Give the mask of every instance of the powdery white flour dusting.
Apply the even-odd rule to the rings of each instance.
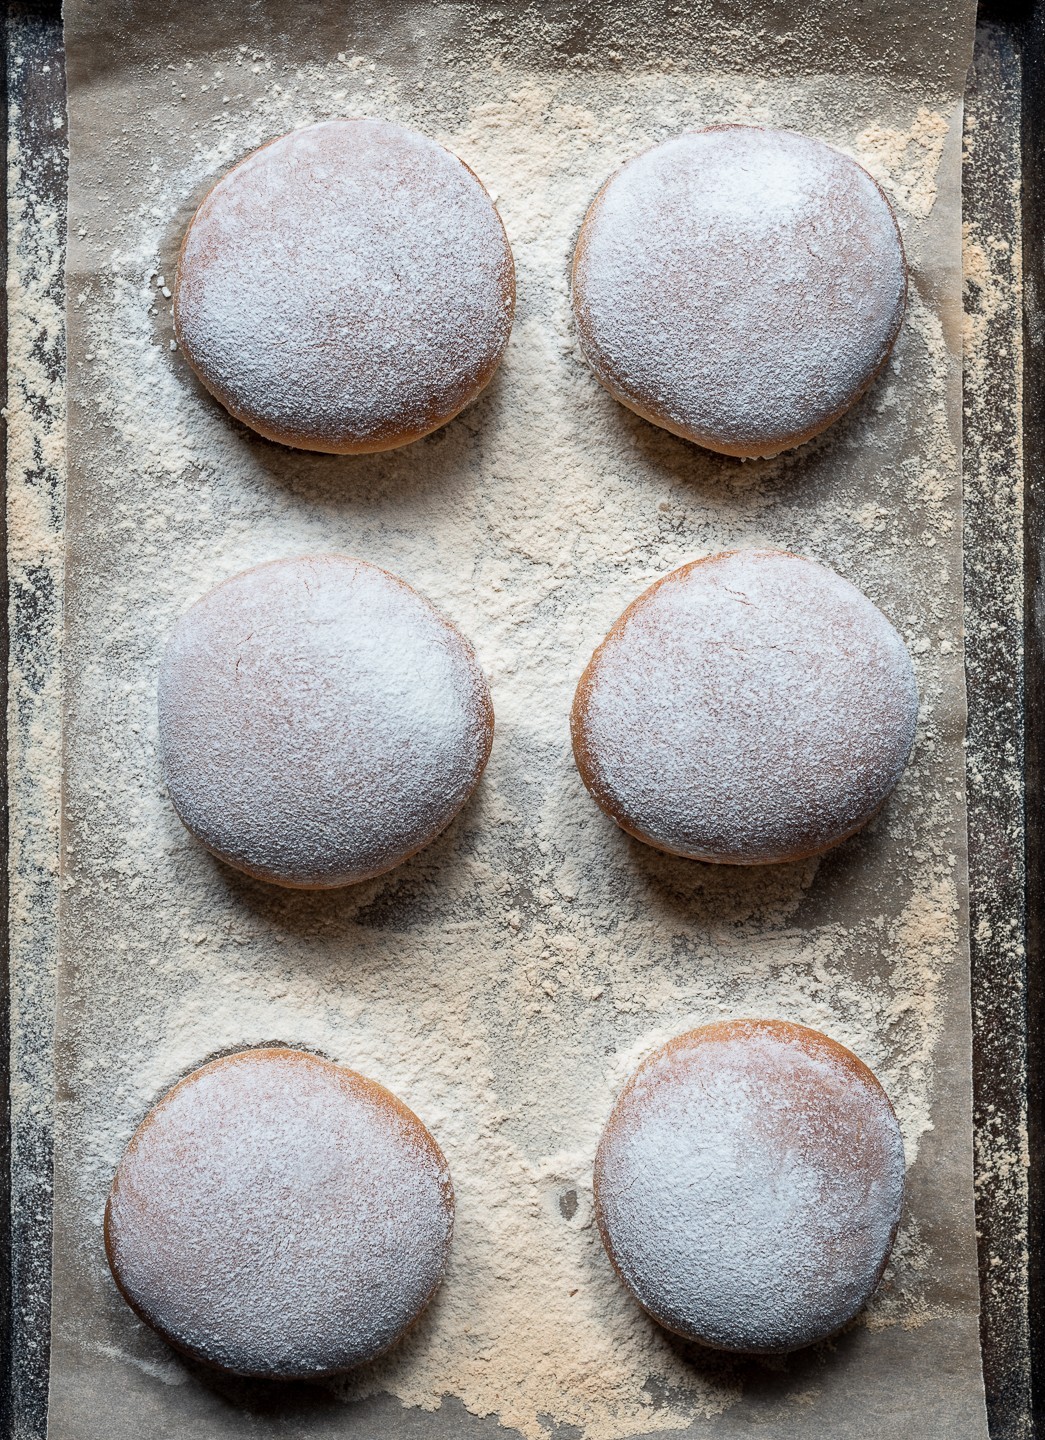
[[[190,830],[217,854],[248,873],[291,885],[321,887],[366,880],[399,864],[441,832],[469,797],[488,758],[493,724],[488,688],[466,639],[407,583],[375,566],[343,556],[313,556],[263,565],[228,580],[200,599],[180,618],[164,650],[158,690],[160,748],[165,779],[173,804]]]
[[[931,287],[913,288],[909,317],[879,383],[825,438],[792,457],[743,465],[707,455],[638,419],[598,386],[579,351],[569,301],[569,264],[580,220],[605,177],[655,140],[725,119],[805,129],[864,158],[855,137],[878,115],[879,91],[839,82],[688,73],[665,66],[522,68],[465,47],[433,73],[366,52],[275,69],[247,51],[147,74],[148,131],[112,128],[80,170],[73,284],[77,348],[68,707],[61,1192],[67,1265],[59,1282],[55,1351],[118,1407],[145,1402],[171,1426],[209,1435],[211,1394],[126,1309],[109,1280],[100,1245],[102,1207],[115,1164],[143,1114],[178,1077],[225,1049],[278,1041],[315,1050],[385,1083],[429,1125],[455,1178],[455,1240],[445,1283],[405,1342],[330,1389],[351,1407],[383,1394],[424,1411],[463,1409],[537,1440],[555,1423],[606,1440],[715,1424],[729,1435],[758,1415],[802,1416],[831,1403],[824,1375],[855,1376],[847,1356],[874,1357],[888,1341],[915,1358],[938,1322],[976,1329],[938,1179],[941,1143],[953,1162],[955,1076],[943,1041],[960,979],[960,654],[956,602],[955,432],[948,420],[950,351]],[[417,445],[372,458],[305,455],[267,444],[234,422],[204,393],[176,348],[167,296],[184,227],[210,184],[251,148],[302,123],[358,114],[394,119],[447,144],[495,194],[517,261],[518,311],[503,363],[486,393],[454,422]],[[275,890],[221,868],[185,833],[161,784],[155,690],[164,643],[189,603],[226,576],[274,558],[333,552],[360,556],[407,578],[473,641],[499,720],[491,761],[473,799],[436,842],[387,876],[320,897]],[[895,1100],[910,1169],[911,1204],[882,1287],[841,1348],[774,1372],[772,1401],[756,1375],[683,1356],[616,1279],[593,1224],[591,1170],[598,1136],[621,1083],[651,1046],[695,1024],[735,1013],[785,1016],[821,1028],[871,1064]],[[797,549],[843,573],[889,615],[913,656],[922,703],[913,758],[878,820],[827,859],[728,873],[634,845],[589,800],[569,754],[569,704],[586,659],[624,605],[658,577],[695,558],[739,544]],[[932,221],[899,211],[917,277]],[[897,124],[909,129],[917,108],[893,96]],[[104,75],[91,102],[107,112]]]
[[[262,147],[220,180],[194,216],[178,261],[175,313],[179,343],[204,382],[238,417],[265,434],[326,451],[378,450],[424,434],[455,415],[487,382],[508,343],[514,299],[512,257],[497,213],[477,177],[433,139],[378,119],[316,124]]]
[[[106,1236],[114,1274],[132,1303],[174,1343],[208,1362],[245,1374],[308,1377],[371,1360],[413,1323],[431,1297],[444,1272],[452,1228],[452,1186],[443,1157],[420,1121],[373,1082],[302,1052],[258,1049],[213,1062],[184,1080],[151,1111],[120,1162],[107,1210]]]
[[[866,170],[812,136],[736,125],[686,134],[664,142],[631,160],[607,182],[584,221],[574,271],[574,300],[583,348],[597,375],[639,413],[727,454],[772,455],[821,430],[848,407],[882,366],[905,312],[906,270],[900,234],[887,199]]]
[[[824,1337],[846,1323],[866,1301],[880,1277],[900,1216],[904,1185],[903,1140],[887,1099],[871,1075],[808,1029],[739,1022],[701,1028],[647,1059],[618,1099],[600,1143],[595,1171],[598,1212],[615,1264],[642,1304],[671,1329],[728,1350],[787,1351]]]
[[[876,607],[844,578],[803,558],[767,550],[749,549],[726,553],[675,571],[632,603],[596,652],[578,687],[571,720],[579,763],[596,800],[632,834],[670,852],[738,864],[785,860],[820,851],[855,831],[877,811],[900,777],[914,741],[919,699],[911,661],[900,636]]]

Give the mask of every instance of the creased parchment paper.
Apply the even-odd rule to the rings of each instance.
[[[970,1046],[963,802],[960,471],[960,103],[975,6],[918,4],[466,5],[403,3],[367,7],[70,2],[67,6],[70,127],[69,314],[70,391],[64,813],[51,1433],[58,1440],[190,1436],[560,1435],[605,1440],[648,1435],[878,1437],[984,1436],[971,1184]],[[459,1202],[453,1264],[436,1302],[403,1344],[365,1371],[324,1386],[274,1387],[225,1380],[178,1360],[120,1301],[105,1268],[100,1222],[111,1173],[139,1118],[175,1079],[218,1051],[274,1039],[313,1048],[386,1082],[429,1123],[449,1158]],[[232,422],[198,387],[173,345],[169,300],[179,236],[207,186],[248,149],[302,122],[357,113],[397,118],[446,142],[495,193],[518,262],[519,308],[506,362],[483,399],[426,442],[374,459],[307,456],[263,442]],[[183,832],[163,792],[155,746],[155,670],[174,617],[217,580],[272,556],[334,550],[363,556],[404,575],[470,636],[491,683],[498,725],[491,767],[473,802],[433,847],[381,880],[319,898],[267,888],[223,869]],[[686,128],[729,119],[807,129],[859,157],[895,200],[912,270],[909,317],[886,373],[853,412],[818,441],[771,463],[710,456],[638,420],[603,393],[580,360],[568,310],[568,264],[581,214],[608,173],[646,145]],[[699,554],[746,542],[788,546],[837,567],[884,607],[913,650],[923,702],[916,753],[896,795],[868,831],[822,861],[740,871],[663,857],[620,834],[585,794],[570,757],[566,715],[588,655],[626,603],[658,575]],[[841,1338],[785,1360],[749,1362],[696,1353],[654,1327],[614,1278],[591,1219],[591,1164],[598,1132],[622,1079],[656,1041],[700,1021],[739,1013],[787,1016],[824,1029],[875,1067],[897,1106],[909,1159],[909,1200],[895,1254],[877,1297]]]

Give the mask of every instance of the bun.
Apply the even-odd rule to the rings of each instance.
[[[492,377],[507,344],[514,310],[514,267],[504,228],[488,194],[470,169],[436,142],[390,122],[361,119],[329,121],[292,132],[247,156],[215,185],[192,218],[181,249],[173,302],[178,346],[205,387],[237,418],[272,441],[304,449],[337,453],[370,453],[408,444],[447,423],[478,395]]]
[[[453,1192],[443,1155],[422,1122],[387,1089],[349,1070],[300,1051],[275,1048],[244,1051],[204,1065],[174,1087],[143,1119],[117,1169],[105,1214],[105,1247],[115,1282],[130,1306],[172,1346],[197,1360],[233,1373],[287,1379],[335,1373],[372,1359],[402,1336],[425,1308],[445,1270],[453,1227]]]
[[[211,851],[241,871],[282,885],[316,889],[355,883],[389,870],[428,844],[458,814],[479,781],[492,745],[493,713],[486,682],[466,639],[406,582],[370,563],[335,555],[274,561],[241,573],[212,590],[180,617],[163,655],[159,683],[159,732],[162,767],[171,799],[186,827]]]
[[[882,613],[847,580],[809,560],[781,551],[750,549],[724,553],[683,566],[656,582],[626,609],[595,652],[578,685],[571,716],[574,751],[581,777],[598,804],[627,832],[656,848],[695,859],[736,864],[773,863],[816,854],[851,836],[877,812],[899,779],[914,740],[918,699],[912,663],[901,638]]]
[[[882,1275],[898,1227],[904,1191],[904,1152],[901,1133],[888,1098],[872,1072],[851,1052],[813,1029],[777,1020],[733,1020],[697,1028],[666,1043],[639,1066],[618,1099],[600,1140],[595,1167],[596,1214],[603,1241],[620,1277],[655,1320],[680,1335],[719,1349],[750,1353],[785,1352],[827,1337],[848,1322],[865,1304]]]
[[[781,130],[733,125],[686,133],[654,147],[623,166],[603,187],[587,212],[577,243],[573,268],[573,303],[582,349],[597,378],[618,400],[651,422],[713,451],[740,457],[766,457],[805,442],[835,421],[866,389],[885,363],[900,328],[906,301],[907,272],[900,234],[887,198],[869,174],[853,160],[814,138]]]

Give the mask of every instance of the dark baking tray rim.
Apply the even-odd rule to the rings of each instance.
[[[977,1205],[983,1301],[981,1332],[991,1440],[1022,1440],[1045,1434],[1045,906],[1045,325],[1031,298],[1045,296],[1045,0],[980,0],[977,47],[992,63],[974,68],[973,84],[1000,71],[1017,76],[1018,117],[999,99],[982,108],[980,124],[1019,122],[1022,172],[1023,339],[1024,615],[1015,650],[1000,643],[978,655],[976,632],[968,634],[970,728],[991,729],[991,695],[1008,686],[1022,693],[1024,771],[1017,801],[1024,845],[998,854],[997,795],[985,789],[969,797],[970,898],[972,913],[1001,901],[1020,911],[1025,953],[1020,967],[972,927],[973,1006],[983,1025],[1003,1013],[1008,1017],[1005,1035],[974,1034],[974,1083],[976,1115],[993,1114],[1015,1136],[1025,1120],[1030,1161],[1028,1214],[1015,1224],[1011,1208],[996,1213],[989,1187],[979,1189]],[[5,961],[0,968],[0,1277],[0,1435],[27,1440],[45,1436],[49,1311],[39,1281],[47,1278],[49,1245],[37,1218],[50,1212],[49,1155],[37,1156],[40,1201],[32,1224],[12,1213],[8,931],[8,801],[6,784],[0,797],[0,908]],[[53,127],[52,116],[64,110],[64,52],[59,0],[9,0],[2,13],[5,63],[0,75],[6,155],[11,102],[18,104],[20,133],[46,138],[52,153],[33,157],[47,197],[64,214],[66,193],[65,130]],[[1002,1255],[1008,1274],[1020,1274],[1026,1246],[1027,1286],[992,1287],[985,1269],[991,1255]],[[7,293],[0,288],[0,403],[7,404]],[[0,716],[7,716],[8,607],[0,627]],[[7,166],[1,174],[0,237],[7,257]],[[6,524],[0,521],[0,581],[9,595]],[[967,517],[966,552],[991,545],[991,534],[969,533]],[[970,180],[965,203],[990,207],[989,186],[986,201]],[[11,65],[15,46],[36,67]],[[0,458],[6,475],[6,431],[0,428]],[[991,999],[1004,989],[1008,1003],[1000,1013]],[[1013,1074],[1026,1074],[1025,1093],[1012,1084]]]

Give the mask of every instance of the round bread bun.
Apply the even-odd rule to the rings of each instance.
[[[270,440],[309,450],[346,454],[385,451],[416,440],[448,422],[478,395],[491,378],[507,346],[515,304],[514,267],[503,225],[486,190],[470,168],[436,142],[392,122],[361,119],[323,122],[293,132],[249,154],[213,187],[195,213],[181,247],[173,302],[177,343],[201,382],[234,416]]]
[[[703,1026],[671,1040],[648,1058],[628,1081],[602,1134],[595,1165],[595,1210],[604,1245],[622,1280],[653,1319],[679,1335],[728,1352],[767,1353],[791,1351],[836,1333],[863,1307],[881,1278],[898,1228],[904,1192],[904,1149],[900,1129],[888,1097],[873,1073],[851,1052],[815,1030],[779,1020],[735,1020]]]
[[[839,418],[872,382],[889,356],[906,308],[907,272],[899,228],[883,191],[860,165],[817,139],[787,131],[732,125],[686,133],[656,146],[624,165],[602,188],[584,218],[573,262],[573,303],[582,349],[597,378],[615,398],[647,420],[711,450],[738,457],[768,457],[807,441]]]
[[[574,754],[583,781],[600,807],[631,835],[662,851],[700,860],[736,864],[761,864],[795,860],[822,852],[856,832],[878,811],[900,777],[913,743],[919,702],[913,668],[903,640],[876,606],[841,576],[805,558],[775,550],[746,548],[683,565],[654,584],[627,608],[597,649],[578,683],[571,719]]]
[[[176,1349],[202,1362],[235,1374],[285,1379],[330,1375],[372,1359],[398,1340],[424,1310],[444,1274],[453,1230],[454,1197],[446,1162],[434,1139],[416,1115],[380,1084],[302,1051],[275,1048],[244,1051],[206,1064],[179,1083],[146,1115],[117,1167],[105,1213],[105,1248],[115,1282],[131,1309]]]
[[[420,850],[446,827],[474,791],[491,751],[494,717],[488,689],[469,642],[432,605],[398,577],[362,560],[332,555],[273,561],[244,572],[212,589],[177,622],[162,658],[159,681],[159,739],[163,772],[173,805],[187,828],[216,856],[252,876],[290,887],[318,889],[355,883],[385,872]]]

